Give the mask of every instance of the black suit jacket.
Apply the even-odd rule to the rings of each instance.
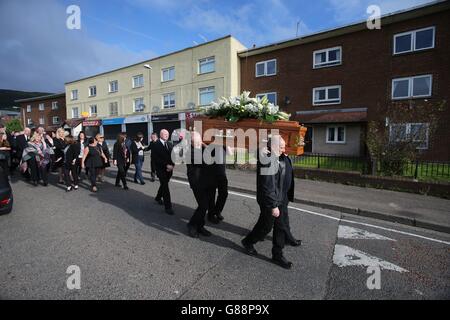
[[[122,146],[118,143],[117,142],[114,144],[113,151],[113,158],[116,162],[117,160],[117,166],[125,166],[129,164],[130,162],[130,149],[125,145],[125,146],[127,150],[127,157],[125,158],[124,154],[122,151]]]
[[[290,202],[294,200],[294,175],[292,170],[291,182],[289,190],[283,190],[284,180],[286,176],[286,168],[278,164],[277,170],[271,170],[270,174],[262,174],[263,169],[268,169],[273,163],[262,163],[258,156],[257,171],[257,201],[259,205],[269,208],[275,208],[285,204],[286,194],[287,192],[287,198]],[[292,168],[291,160],[286,156],[285,164]],[[280,160],[277,157],[275,161]],[[269,152],[268,156],[270,156]]]
[[[130,148],[131,153],[132,157],[132,163],[135,164],[136,164],[138,157],[140,148],[138,148],[135,141],[133,141]],[[146,151],[150,148],[143,145],[142,151]],[[145,156],[144,159],[145,161]]]
[[[21,159],[22,157],[23,151],[28,145],[28,141],[30,140],[27,141],[24,134],[23,134],[16,136],[16,146],[17,154],[16,152],[17,158]]]
[[[157,140],[152,146],[151,148],[152,152],[152,159],[154,162],[155,167],[156,171],[162,172],[166,172],[166,166],[169,165],[174,165],[174,164],[171,158],[172,148],[173,150],[173,144],[169,141],[167,141],[168,148],[165,147],[160,140]]]
[[[80,153],[81,146],[80,143],[76,142],[76,143],[69,145],[67,150],[65,153],[64,161],[66,168],[70,168],[72,166],[73,160],[77,160]]]

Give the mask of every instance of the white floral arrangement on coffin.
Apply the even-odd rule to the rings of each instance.
[[[279,106],[273,104],[268,101],[267,97],[259,98],[250,98],[250,91],[244,91],[240,96],[227,98],[222,97],[216,102],[212,102],[209,106],[200,107],[200,112],[207,116],[214,118],[218,117],[222,117],[231,122],[236,122],[242,119],[258,119],[267,122],[273,122],[279,120],[289,120],[290,114],[280,111]]]

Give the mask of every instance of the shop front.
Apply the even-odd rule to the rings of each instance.
[[[181,128],[185,128],[185,124],[186,114],[184,113],[177,113],[173,114],[152,115],[151,120],[153,128],[153,132],[156,132],[159,136],[159,132],[164,129],[168,130],[171,137],[173,131]]]
[[[119,133],[123,132],[123,126],[125,118],[115,118],[111,119],[103,119],[102,122],[102,132],[108,144],[116,140]]]
[[[127,136],[133,139],[135,138],[138,133],[142,133],[144,136],[144,141],[148,142],[149,136],[149,116],[147,115],[140,115],[136,116],[132,116],[124,118],[125,129]]]
[[[100,134],[100,126],[102,125],[102,121],[100,120],[84,120],[82,123],[83,130],[85,133],[87,137],[95,137],[99,132]]]

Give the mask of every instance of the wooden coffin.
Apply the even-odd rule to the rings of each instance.
[[[278,129],[281,136],[283,137],[287,144],[286,149],[287,153],[291,155],[300,155],[304,153],[304,140],[307,128],[302,126],[296,121],[276,121],[272,123],[265,122],[257,119],[245,119],[234,122],[227,121],[223,118],[211,118],[203,116],[197,116],[188,120],[187,127],[191,130],[197,129],[194,124],[195,121],[201,121],[203,134],[209,129],[217,129],[217,135],[211,139],[203,138],[204,142],[208,144],[218,139],[223,139],[222,143],[225,143],[225,139],[234,139],[234,147],[249,149],[248,139],[245,139],[245,142],[233,135],[233,130],[240,129],[245,130],[252,128],[257,130],[259,138],[259,129],[267,129],[267,133],[271,135],[271,130]],[[246,145],[239,145],[243,143]]]

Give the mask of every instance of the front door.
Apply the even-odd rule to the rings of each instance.
[[[307,127],[307,131],[306,133],[304,143],[305,141],[304,152],[307,153],[312,153],[312,147],[313,131],[313,127]]]

